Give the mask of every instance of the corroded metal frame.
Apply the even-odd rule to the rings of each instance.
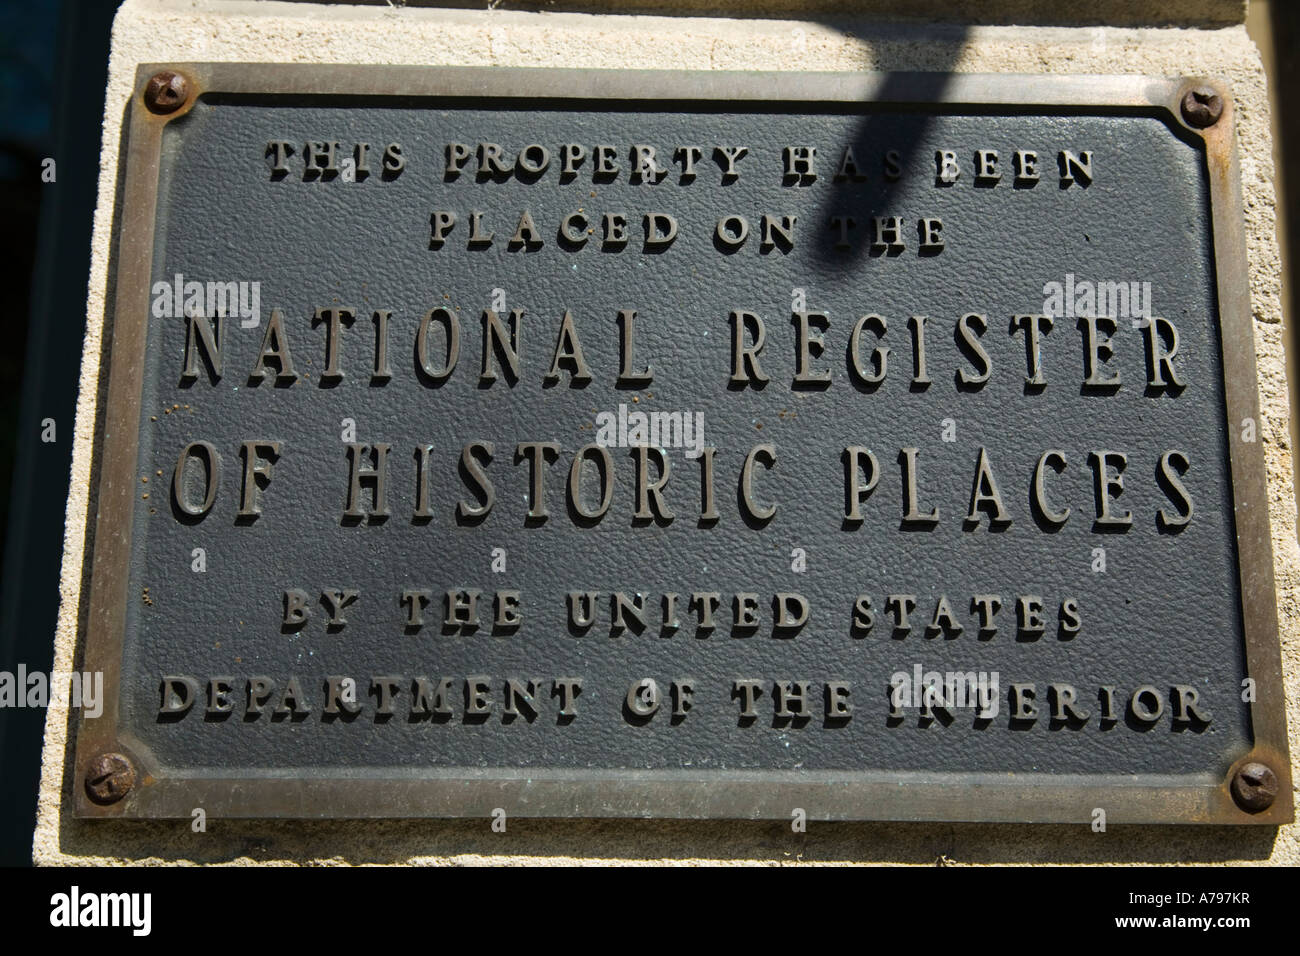
[[[1215,773],[1171,776],[865,772],[599,770],[446,768],[334,771],[318,768],[268,769],[236,777],[213,773],[188,774],[162,767],[118,719],[133,500],[161,145],[165,125],[186,113],[197,97],[212,93],[306,97],[404,97],[414,101],[632,105],[888,107],[949,112],[1158,116],[1180,137],[1204,150],[1209,186],[1228,423],[1259,416],[1255,353],[1235,130],[1235,105],[1226,84],[1216,79],[1091,76],[623,71],[210,63],[139,65],[130,113],[121,207],[106,414],[94,448],[101,457],[88,612],[83,633],[84,669],[104,673],[106,692],[101,717],[83,716],[77,737],[72,796],[79,817],[188,818],[196,806],[215,817],[389,817],[488,816],[499,806],[512,815],[546,817],[790,818],[791,808],[802,807],[811,819],[1089,823],[1094,807],[1106,807],[1109,823],[1284,824],[1294,819],[1263,446],[1228,429],[1247,671],[1257,684],[1250,714],[1254,745],[1220,777]],[[85,793],[87,771],[98,754],[121,752],[134,763],[135,783],[123,799],[101,806]],[[1246,762],[1263,762],[1276,773],[1279,793],[1269,809],[1251,814],[1234,803],[1229,783]],[[149,112],[142,98],[147,79],[164,68],[186,78],[187,102],[167,116]],[[1208,82],[1223,98],[1223,117],[1204,131],[1187,125],[1179,111],[1185,91]]]

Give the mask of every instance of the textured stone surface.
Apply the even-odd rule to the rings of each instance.
[[[1293,749],[1295,744],[1300,580],[1279,293],[1267,103],[1259,58],[1241,25],[1210,29],[1094,29],[838,24],[774,20],[680,19],[229,2],[181,3],[174,0],[127,0],[117,18],[106,105],[100,200],[95,225],[84,352],[55,661],[58,671],[74,667],[87,521],[94,514],[88,486],[101,377],[104,311],[121,122],[138,62],[205,60],[719,69],[918,70],[1030,73],[1141,73],[1222,76],[1237,98],[1248,248],[1283,652]],[[66,804],[72,778],[64,770],[70,730],[67,712],[50,712],[34,856],[38,863],[209,862],[427,863],[569,861],[902,862],[1149,862],[1300,861],[1299,829],[1120,827],[1095,835],[1086,825],[1013,827],[965,825],[813,824],[808,834],[792,834],[785,823],[512,820],[507,834],[492,834],[486,821],[277,823],[212,821],[207,834],[193,834],[187,821],[103,826],[75,820]]]
[[[363,3],[431,7],[486,8],[497,11],[525,11],[710,16],[799,18],[817,20],[858,18],[951,21],[982,24],[1061,25],[1102,24],[1110,26],[1222,26],[1243,22],[1247,0],[1091,0],[1086,4],[1063,3],[1058,0],[882,0],[404,0],[399,5],[390,0],[358,0]]]

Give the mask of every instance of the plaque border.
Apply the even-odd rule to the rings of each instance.
[[[1257,683],[1249,714],[1255,744],[1219,776],[1211,770],[1188,775],[1074,775],[938,772],[591,770],[532,768],[267,769],[242,776],[181,772],[162,766],[118,718],[146,334],[162,130],[206,94],[273,95],[514,103],[605,102],[609,105],[693,104],[738,107],[869,105],[951,113],[1041,115],[1143,115],[1161,118],[1172,133],[1203,149],[1208,177],[1221,335],[1227,423],[1260,416],[1233,97],[1224,78],[1076,75],[660,71],[292,64],[175,63],[138,65],[131,101],[110,271],[117,281],[105,323],[108,359],[103,419],[95,437],[88,609],[78,635],[84,670],[104,673],[105,703],[100,717],[81,716],[71,777],[75,812],[82,818],[188,818],[197,806],[215,818],[344,818],[487,817],[500,806],[513,816],[558,817],[787,819],[800,806],[811,820],[1091,823],[1093,808],[1105,807],[1108,824],[1284,824],[1294,820],[1263,443],[1242,441],[1238,428],[1228,430],[1247,672]],[[1255,760],[1271,767],[1280,789],[1270,808],[1251,814],[1236,805],[1229,788],[1237,769]],[[106,805],[87,794],[87,770],[96,755],[122,753],[132,765],[134,782],[124,797]],[[154,115],[142,101],[147,79],[165,68],[185,77],[189,93],[179,110]],[[1203,131],[1184,122],[1179,104],[1189,88],[1209,84],[1223,97],[1223,117]]]

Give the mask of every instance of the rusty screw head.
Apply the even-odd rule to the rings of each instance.
[[[152,112],[165,115],[174,112],[184,104],[188,96],[187,84],[184,77],[172,71],[163,71],[150,78],[144,92],[144,103]]]
[[[1276,775],[1267,765],[1257,762],[1251,762],[1242,766],[1235,774],[1231,786],[1232,794],[1241,808],[1249,812],[1259,812],[1265,810],[1272,805],[1278,792],[1278,781]]]
[[[110,752],[98,756],[91,761],[86,770],[85,779],[86,792],[93,801],[100,804],[111,804],[123,798],[133,787],[135,780],[135,772],[129,760],[122,753]]]
[[[1214,125],[1223,114],[1223,99],[1213,88],[1201,86],[1188,90],[1181,101],[1181,110],[1184,120],[1193,127],[1203,129]]]

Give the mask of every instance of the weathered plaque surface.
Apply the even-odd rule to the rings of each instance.
[[[1192,81],[1114,78],[595,73],[184,64],[141,68],[124,171],[85,662],[108,675],[108,707],[82,724],[76,757],[78,811],[98,816],[484,816],[712,816],[1110,822],[1285,822],[1292,812],[1229,90],[1216,123],[1195,129],[1178,107]],[[148,94],[148,79],[166,68],[181,78]]]

